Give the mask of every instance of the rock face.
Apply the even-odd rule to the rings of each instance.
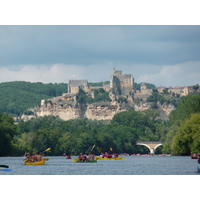
[[[54,98],[47,100],[42,100],[41,103],[40,107],[33,110],[35,114],[37,117],[49,115],[57,116],[63,120],[67,120],[79,118],[84,117],[93,120],[112,120],[113,116],[116,114],[126,110],[121,108],[120,104],[119,104],[115,102],[101,102],[90,104],[81,104],[77,103],[75,99],[75,95],[69,94],[63,94],[63,96]]]
[[[79,118],[87,118],[93,120],[106,120],[110,121],[117,113],[128,110],[129,107],[130,109],[130,105],[125,105],[124,103],[120,104],[115,101],[109,102],[98,102],[90,104],[81,104],[77,103],[75,94],[63,94],[63,95],[59,97],[55,97],[51,99],[46,100],[42,100],[41,103],[40,107],[36,108],[35,107],[32,111],[36,114],[35,115],[31,117],[36,117],[44,116],[48,115],[57,116],[63,120],[67,121],[67,120]],[[165,104],[162,105],[158,104],[158,110],[160,114],[160,118],[166,120],[168,117],[171,111],[175,109],[173,105],[169,105]],[[151,103],[142,101],[136,104],[132,104],[131,107],[133,107],[135,111],[143,111],[148,109],[151,107]],[[25,116],[24,114],[23,119],[26,120],[30,120],[31,116]]]

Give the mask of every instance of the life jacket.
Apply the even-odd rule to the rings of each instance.
[[[79,154],[79,158],[82,159],[85,157],[81,154],[80,156]]]
[[[108,156],[108,158],[112,158],[112,154],[108,154],[107,158]]]

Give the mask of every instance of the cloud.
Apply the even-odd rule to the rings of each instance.
[[[0,82],[17,81],[39,82],[48,83],[68,83],[69,79],[85,79],[91,82],[108,81],[113,73],[114,66],[117,70],[122,70],[123,74],[128,73],[133,74],[136,83],[145,82],[154,84],[157,86],[182,86],[189,85],[200,84],[200,62],[190,62],[182,63],[174,65],[165,65],[141,64],[132,64],[109,62],[102,63],[104,62],[93,65],[68,65],[64,64],[42,65],[29,65],[9,67],[0,67]]]
[[[49,83],[53,83],[58,82],[56,83],[64,82],[68,82],[69,79],[79,79],[79,76],[80,78],[82,72],[82,68],[78,66],[72,65],[55,64],[51,66],[42,65],[36,66],[31,65],[19,66],[18,67],[18,71],[3,67],[0,68],[0,82],[17,81],[40,82]]]
[[[162,66],[160,70],[156,73],[150,73],[141,75],[137,80],[139,82],[146,82],[155,84],[157,86],[181,86],[199,84],[200,82],[200,62],[185,62],[187,63],[182,63],[174,65],[170,65]]]

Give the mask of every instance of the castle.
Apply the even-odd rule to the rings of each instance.
[[[110,77],[110,84],[103,84],[103,86],[97,86],[93,87],[89,85],[87,80],[69,80],[68,89],[68,93],[64,93],[60,96],[45,100],[41,100],[41,106],[30,109],[35,115],[25,116],[27,115],[22,116],[22,119],[27,120],[33,117],[36,117],[48,115],[58,116],[63,120],[68,120],[83,117],[93,120],[106,120],[110,121],[117,113],[125,111],[129,108],[133,107],[135,111],[141,111],[149,109],[151,107],[151,103],[145,101],[151,94],[152,96],[153,89],[147,89],[146,83],[141,83],[139,90],[135,90],[134,85],[134,79],[132,74],[123,74],[121,70],[116,70],[115,67],[113,73]],[[76,95],[81,89],[94,98],[94,91],[101,88],[110,93],[109,94],[111,101],[107,101],[97,102],[89,104],[80,104],[77,102]],[[167,88],[165,87],[157,87],[157,92],[167,94],[179,94],[180,96],[184,96],[194,92],[193,86],[186,87],[172,87]],[[163,104],[165,105],[159,105],[159,110],[160,114],[163,119],[167,119],[171,111],[175,109],[173,105]],[[200,93],[200,88],[196,91]]]
[[[69,80],[68,89],[68,93],[71,94],[77,94],[79,91],[81,89],[90,94],[94,93],[92,91],[96,89],[102,88],[106,91],[109,92],[110,98],[114,101],[120,97],[124,97],[130,100],[131,101],[133,100],[134,90],[134,79],[132,74],[125,74],[123,75],[121,70],[116,70],[114,67],[114,71],[113,75],[110,76],[110,84],[103,84],[103,86],[101,88],[100,86],[94,87],[89,86],[87,80]]]

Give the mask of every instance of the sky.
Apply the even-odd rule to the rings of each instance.
[[[133,74],[136,83],[144,82],[167,87],[183,86],[200,84],[200,26],[187,25],[157,26],[152,25],[148,26],[144,25],[73,25],[45,25],[38,26],[12,25],[0,25],[0,82],[17,81],[42,82],[45,83],[68,83],[69,79],[85,79],[91,82],[95,82],[108,81],[113,73],[113,68],[123,71],[123,74]]]

